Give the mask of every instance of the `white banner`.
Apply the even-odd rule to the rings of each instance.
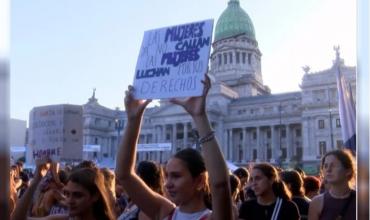
[[[157,151],[171,151],[172,145],[171,143],[153,143],[151,144],[138,144],[137,147],[137,151],[140,152]]]
[[[207,70],[212,39],[213,24],[213,20],[205,20],[203,21],[151,30],[145,32],[139,56],[136,67],[133,85],[135,89],[134,97],[138,99],[155,99],[179,97],[200,96],[203,90],[203,84],[201,83]]]
[[[30,117],[29,133],[30,137],[30,146],[32,150],[32,160],[42,157],[49,157],[55,161],[66,160],[78,160],[82,158],[82,106],[72,105],[52,105],[50,106],[35,107],[31,112]]]

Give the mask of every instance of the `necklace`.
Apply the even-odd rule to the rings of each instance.
[[[350,188],[349,190],[340,195],[335,194],[331,191],[329,190],[330,195],[334,198],[339,199],[343,199],[348,197],[351,192]]]

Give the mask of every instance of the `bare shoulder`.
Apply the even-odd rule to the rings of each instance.
[[[314,220],[319,219],[319,217],[322,211],[324,203],[324,194],[320,194],[320,195],[315,196],[310,203],[309,208],[308,219],[310,220]]]
[[[324,194],[321,194],[316,196],[311,200],[310,205],[312,204],[313,206],[317,206],[322,208],[324,201]]]

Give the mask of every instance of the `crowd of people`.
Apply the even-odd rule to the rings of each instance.
[[[320,175],[314,176],[307,175],[300,169],[283,169],[269,163],[258,163],[231,171],[227,167],[218,142],[207,116],[206,99],[211,83],[206,75],[204,82],[203,96],[187,98],[183,100],[171,99],[171,103],[181,106],[192,118],[200,137],[199,141],[201,149],[186,148],[177,152],[164,165],[153,161],[142,161],[136,165],[136,149],[144,111],[151,100],[137,100],[133,98],[134,88],[130,86],[126,92],[125,103],[127,123],[117,156],[117,163],[114,171],[107,168],[99,168],[94,162],[84,161],[75,166],[60,167],[59,163],[43,158],[36,160],[36,168],[32,176],[23,171],[23,162],[17,162],[10,170],[10,199],[11,219],[16,220],[111,220],[115,219],[122,220],[232,220],[242,219],[249,220],[280,219],[284,220],[307,219],[311,220],[356,219],[355,166],[353,155],[345,150],[330,151],[322,158]]]

